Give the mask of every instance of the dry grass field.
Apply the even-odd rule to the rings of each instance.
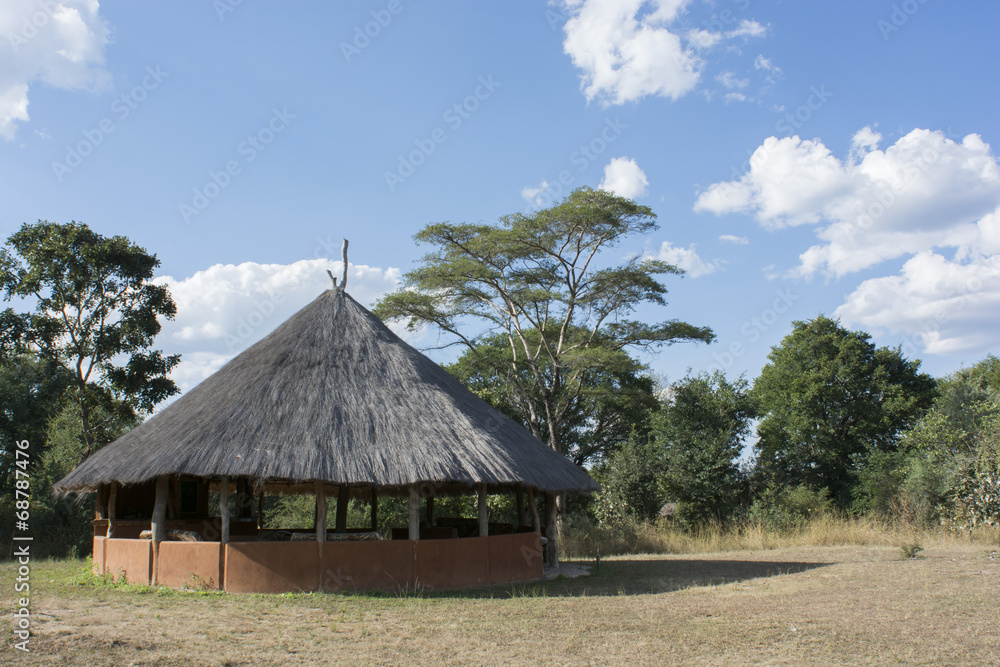
[[[875,664],[1000,665],[1000,552],[995,546],[941,541],[927,545],[919,558],[903,559],[898,546],[792,546],[778,550],[625,557],[605,560],[592,575],[528,585],[451,593],[360,596],[329,594],[253,596],[113,586],[88,576],[81,561],[38,562],[32,569],[34,633],[29,656],[13,650],[11,615],[3,615],[4,664],[84,665],[439,664],[464,665],[538,664],[861,665]],[[3,608],[13,610],[13,566],[3,565]]]

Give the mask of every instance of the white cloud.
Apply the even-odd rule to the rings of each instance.
[[[716,80],[728,89],[744,89],[750,84],[749,79],[742,78],[737,77],[733,72],[725,71],[716,76]]]
[[[677,266],[684,270],[686,274],[694,278],[713,273],[719,268],[719,261],[706,262],[697,254],[695,243],[686,248],[673,246],[669,241],[663,241],[658,253],[653,257]]]
[[[919,253],[905,263],[899,275],[876,278],[862,282],[835,313],[848,326],[905,334],[903,353],[911,356],[920,351],[942,355],[981,353],[995,349],[1000,343],[1000,255],[981,256],[965,261],[954,261],[930,251]]]
[[[521,191],[521,195],[531,206],[538,207],[544,206],[550,199],[545,196],[550,187],[547,181],[543,181],[536,187],[525,186]]]
[[[980,220],[1000,204],[1000,163],[978,135],[968,135],[959,144],[936,131],[914,130],[883,151],[877,147],[881,137],[868,127],[856,133],[848,160],[838,160],[820,140],[769,137],[751,156],[749,170],[738,180],[713,184],[698,196],[694,210],[720,213],[741,212],[753,215],[762,226],[773,229],[805,224],[819,224],[817,235],[822,242],[801,254],[797,274],[809,276],[820,270],[839,276],[872,266],[885,260],[940,247],[953,247],[965,252],[982,244],[986,232]]]
[[[696,87],[705,64],[699,54],[711,50],[723,42],[763,37],[768,29],[756,21],[743,19],[732,31],[714,31],[683,24],[682,19],[692,0],[563,0],[562,4],[570,18],[565,23],[564,51],[582,73],[582,89],[588,101],[598,100],[604,105],[628,103],[649,96],[659,96],[674,100],[690,92]]]
[[[761,225],[772,229],[815,223],[819,242],[802,253],[793,275],[809,277],[820,271],[838,277],[877,265],[889,259],[908,257],[897,274],[871,278],[859,284],[835,313],[846,325],[904,335],[905,354],[968,354],[994,350],[1000,342],[1000,162],[980,136],[971,134],[956,142],[940,132],[915,129],[882,151],[882,136],[869,126],[854,134],[847,159],[836,159],[821,141],[770,137],[752,156],[749,169],[739,180],[714,184],[699,195],[695,209],[717,213],[742,212],[753,215]]]
[[[746,245],[750,242],[746,237],[733,235],[721,235],[717,238],[721,241],[737,245]]]
[[[165,322],[156,343],[167,354],[181,353],[182,361],[171,376],[184,392],[210,375],[235,355],[259,340],[331,286],[327,269],[339,278],[342,273],[342,263],[325,259],[299,260],[287,265],[246,262],[238,265],[216,265],[180,280],[167,276],[156,279],[157,283],[166,284],[177,306],[177,314],[174,320]],[[350,264],[347,293],[367,307],[383,294],[396,288],[400,278],[399,270]]]
[[[598,188],[626,198],[633,199],[646,194],[648,186],[648,179],[643,171],[634,160],[626,157],[618,157],[612,159],[604,170],[604,177]]]
[[[686,32],[686,38],[693,47],[701,49],[708,49],[719,43],[723,38],[723,34],[702,29],[694,29]]]
[[[767,32],[767,27],[754,20],[749,20],[743,19],[736,29],[727,32],[726,35],[729,38],[746,37],[759,38],[765,36]]]
[[[565,33],[564,50],[583,73],[583,91],[588,100],[600,99],[607,104],[623,104],[650,95],[676,99],[693,89],[698,81],[700,62],[696,55],[682,43],[681,38],[667,28],[691,0],[654,0],[648,3],[643,0],[585,0],[565,3],[571,15],[564,27]]]
[[[99,3],[95,0],[66,0],[42,2],[35,0],[5,0],[0,6],[0,85],[0,136],[13,141],[18,122],[28,122],[29,88],[36,80],[58,88],[73,90],[101,90],[110,83],[110,74],[103,69],[105,48],[110,41],[110,28],[99,15]]]

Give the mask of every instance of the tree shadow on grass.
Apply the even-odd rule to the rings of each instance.
[[[804,562],[686,559],[654,560],[616,560],[604,561],[595,571],[593,561],[574,563],[592,568],[591,574],[574,578],[557,579],[461,591],[426,592],[425,597],[467,597],[471,598],[524,597],[565,597],[661,594],[697,587],[714,586],[755,579],[800,573],[833,564],[820,562]]]

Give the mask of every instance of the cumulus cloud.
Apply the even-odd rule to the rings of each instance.
[[[903,353],[910,355],[922,351],[932,354],[949,355],[978,353],[995,349],[1000,342],[1000,255],[980,256],[963,261],[951,260],[937,253],[927,251],[919,253],[907,261],[898,275],[876,278],[864,281],[848,296],[846,302],[837,309],[836,314],[847,326],[864,327],[870,330],[904,334]]]
[[[697,254],[695,243],[686,248],[673,246],[669,241],[664,241],[656,254],[651,256],[655,258],[677,266],[684,270],[690,277],[695,278],[713,273],[719,268],[719,261],[706,262]]]
[[[611,160],[604,170],[604,177],[598,188],[623,197],[632,199],[647,194],[648,180],[643,171],[634,160],[626,157],[618,157]]]
[[[763,227],[774,229],[814,223],[819,242],[801,253],[793,276],[809,277],[820,271],[837,278],[897,258],[907,258],[897,274],[867,279],[857,286],[835,313],[848,325],[903,335],[909,353],[923,352],[946,355],[988,351],[1000,343],[1000,162],[980,136],[973,133],[956,142],[942,133],[917,128],[881,150],[882,136],[869,126],[854,134],[846,160],[835,158],[821,141],[770,137],[752,155],[748,170],[737,180],[713,184],[697,197],[696,210],[723,213],[742,212],[753,216]]]
[[[883,151],[877,147],[882,137],[868,127],[855,134],[849,158],[840,160],[819,140],[769,137],[751,156],[748,170],[738,180],[713,184],[698,196],[694,210],[721,213],[741,212],[753,215],[763,227],[773,229],[815,223],[820,243],[802,253],[797,273],[808,276],[822,270],[838,277],[892,259],[936,247],[975,248],[983,241],[982,218],[1000,205],[1000,165],[987,144],[974,133],[957,142],[940,133],[917,128]]]
[[[746,245],[750,242],[746,237],[733,235],[721,235],[718,237],[720,241],[737,245]]]
[[[110,28],[99,15],[99,3],[95,0],[50,0],[43,2],[35,0],[4,0],[0,7],[0,77],[0,136],[8,140],[14,139],[18,122],[28,122],[29,88],[36,80],[58,88],[73,90],[101,90],[110,84],[110,74],[103,69],[105,49],[110,40]]]
[[[680,26],[679,19],[692,0],[565,0],[563,4],[570,17],[565,24],[564,51],[582,73],[582,89],[588,100],[599,100],[604,104],[622,104],[650,96],[676,99],[695,89],[705,62],[698,54],[727,40],[763,37],[767,28],[753,20],[743,20],[734,29],[722,32]]]
[[[327,269],[339,277],[342,273],[342,263],[325,259],[299,260],[287,265],[246,262],[238,265],[215,265],[186,278],[160,277],[155,282],[167,285],[178,308],[175,320],[164,322],[156,345],[167,354],[180,353],[183,359],[171,376],[184,392],[210,375],[237,354],[262,338],[330,286]],[[382,295],[396,288],[400,278],[400,271],[351,263],[348,278],[348,293],[367,308]]]

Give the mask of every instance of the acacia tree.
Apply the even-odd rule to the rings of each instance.
[[[605,364],[583,376],[579,392],[571,402],[561,423],[562,432],[559,437],[567,456],[578,465],[596,464],[606,459],[635,432],[644,435],[648,430],[648,416],[660,406],[654,394],[654,380],[643,372],[647,368],[622,349],[609,354]],[[482,339],[477,349],[466,351],[456,363],[445,368],[476,393],[500,410],[526,427],[530,427],[524,416],[530,414],[530,406],[513,388],[520,386],[532,389],[532,400],[538,402],[537,388],[532,380],[531,370],[525,365],[515,369],[511,363],[511,347],[507,338],[500,334],[492,334]],[[548,440],[549,424],[542,418],[538,428],[543,442]],[[538,331],[532,330],[525,333],[534,347],[539,343]],[[552,372],[542,357],[543,373],[546,377]],[[521,377],[511,378],[516,371]]]
[[[150,282],[159,260],[123,236],[103,237],[81,223],[60,224],[43,221],[23,225],[0,251],[0,285],[8,302],[15,298],[35,302],[34,312],[20,313],[8,308],[0,314],[0,352],[5,358],[28,350],[70,372],[73,399],[78,405],[84,446],[81,461],[105,443],[105,420],[131,424],[159,402],[179,391],[167,374],[179,361],[179,355],[166,356],[150,347],[160,328],[159,315],[171,319],[177,310],[166,288]]]
[[[821,316],[807,322],[795,322],[793,331],[777,346],[773,348],[752,392],[764,417],[759,425],[758,465],[773,483],[789,485],[806,484],[817,491],[826,488],[841,506],[848,506],[858,471],[878,452],[895,452],[901,433],[915,423],[932,402],[937,391],[934,378],[919,372],[919,361],[906,360],[898,349],[876,348],[867,333],[847,330],[834,320]]]
[[[401,289],[382,298],[374,310],[382,319],[406,319],[410,330],[430,323],[453,337],[446,344],[460,344],[507,383],[508,392],[531,432],[557,452],[567,454],[564,424],[586,387],[587,378],[620,363],[619,351],[629,347],[655,347],[681,341],[712,341],[712,330],[675,320],[652,324],[626,318],[641,304],[665,305],[666,289],[655,276],[683,274],[683,270],[660,260],[632,258],[620,265],[599,268],[599,253],[618,245],[624,238],[658,229],[653,211],[630,200],[584,187],[575,191],[562,202],[532,215],[515,214],[502,217],[499,225],[438,223],[426,226],[414,239],[435,249],[423,258],[423,265],[405,275]],[[510,355],[489,355],[490,336],[502,336],[510,350]],[[473,321],[480,329],[473,333]]]

